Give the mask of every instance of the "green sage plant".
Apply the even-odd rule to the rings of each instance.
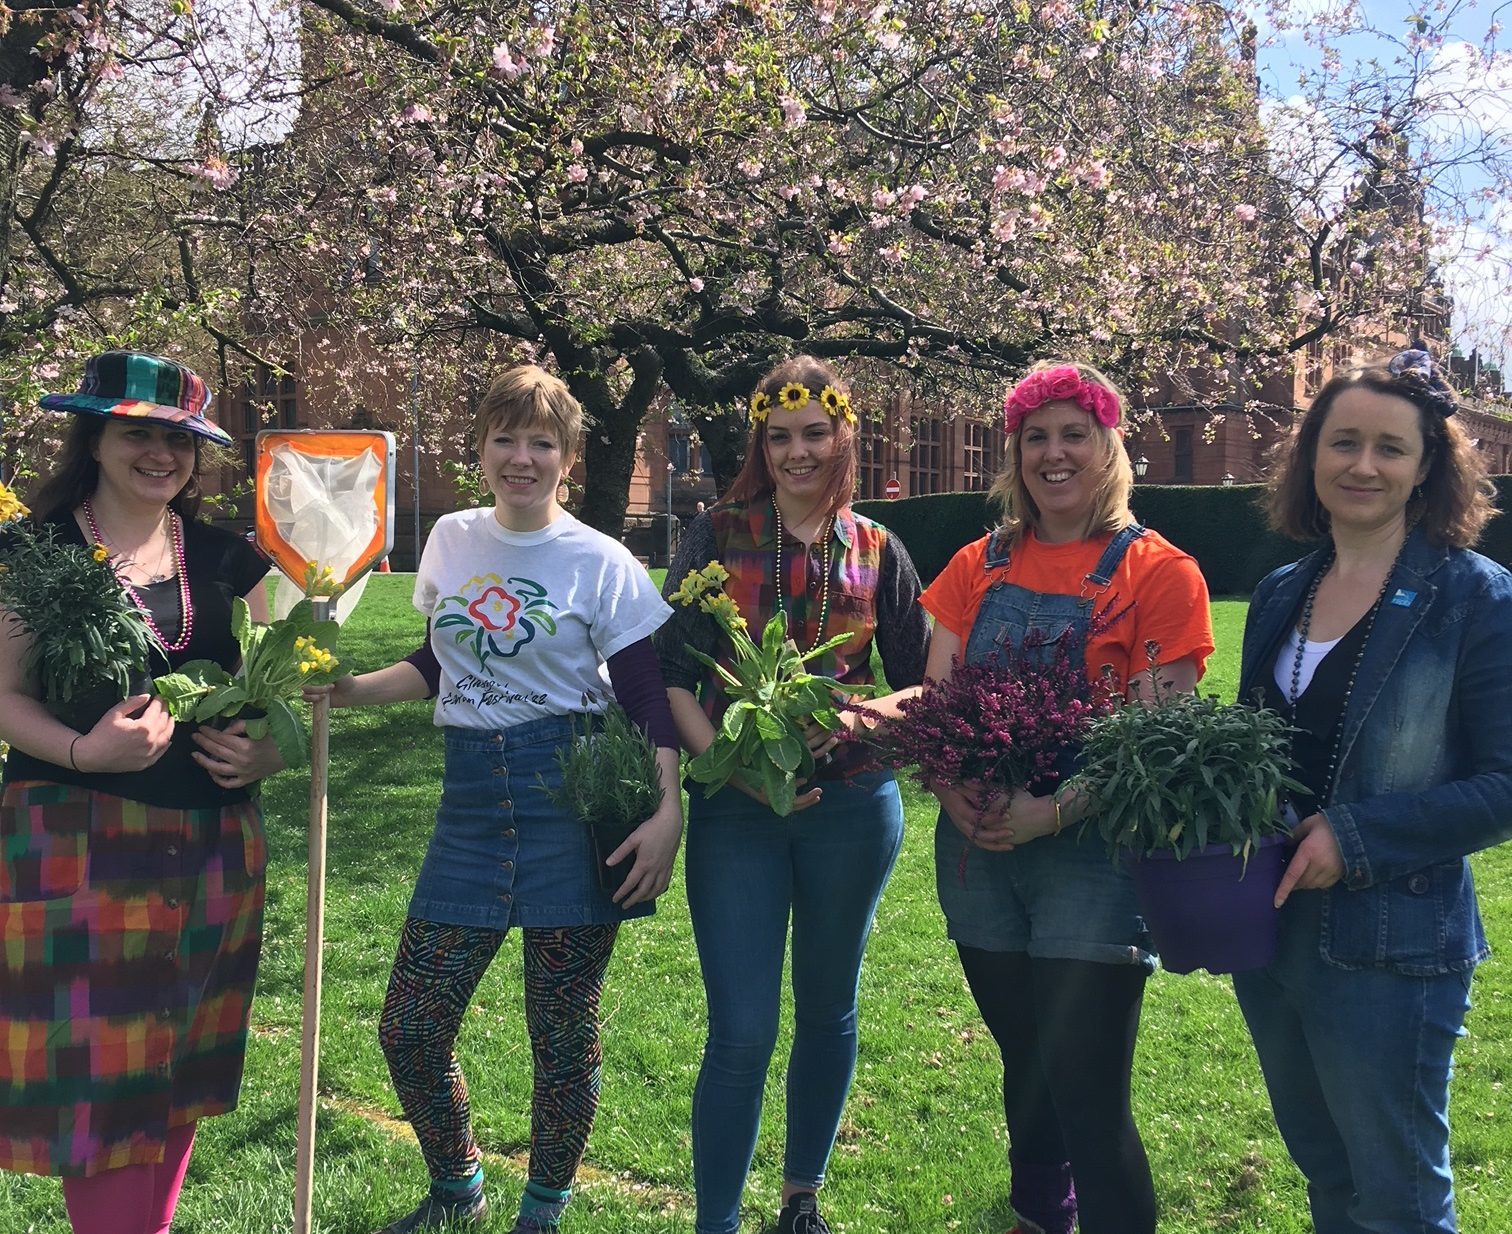
[[[11,612],[30,636],[31,646],[25,668],[36,676],[43,702],[63,705],[103,683],[113,685],[120,699],[128,696],[132,675],[145,673],[150,651],[159,644],[144,615],[119,584],[104,546],[59,543],[56,527],[35,528],[22,520],[30,513],[7,487],[0,483],[0,607]]]
[[[791,813],[799,784],[813,774],[816,764],[805,738],[804,721],[810,717],[822,727],[832,729],[840,725],[837,695],[871,696],[873,687],[851,685],[807,671],[803,665],[852,637],[841,633],[803,653],[788,635],[786,615],[779,612],[766,624],[759,646],[750,638],[746,621],[732,598],[721,590],[729,573],[716,561],[689,573],[671,599],[687,606],[696,605],[714,617],[732,643],[736,661],[728,667],[690,645],[688,651],[716,672],[731,700],[709,748],[688,763],[689,774],[714,794],[733,778],[762,791],[773,811],[781,817]]]
[[[177,672],[154,678],[153,687],[176,720],[202,723],[234,718],[246,708],[253,713],[245,719],[247,736],[257,739],[271,733],[287,767],[297,767],[306,763],[308,744],[302,719],[292,706],[305,687],[333,682],[339,663],[334,654],[339,631],[337,621],[316,621],[310,600],[300,600],[285,617],[267,624],[252,621],[247,603],[239,597],[233,601],[232,630],[241,650],[241,662],[235,673],[229,673],[213,660],[197,660],[184,664]]]
[[[589,716],[582,730],[569,745],[558,750],[555,758],[562,774],[561,786],[554,788],[541,784],[550,801],[586,824],[608,826],[637,826],[651,817],[662,804],[663,791],[654,745],[618,704],[610,704],[597,717]]]
[[[1158,647],[1147,647],[1152,702],[1132,701],[1093,721],[1084,742],[1081,769],[1066,788],[1090,795],[1095,812],[1087,825],[1095,827],[1115,859],[1124,852],[1137,858],[1167,850],[1180,859],[1208,845],[1224,844],[1246,859],[1263,838],[1287,830],[1281,811],[1283,794],[1304,789],[1291,775],[1290,728],[1277,712],[1244,703],[1223,704],[1216,698],[1160,690],[1153,670]]]

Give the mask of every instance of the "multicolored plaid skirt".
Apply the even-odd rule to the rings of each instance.
[[[254,803],[195,809],[169,809],[45,781],[9,783],[0,799],[0,1168],[51,1175],[86,1176],[125,1165],[161,1162],[166,1131],[235,1108],[240,1084],[261,939],[266,851],[260,812]]]

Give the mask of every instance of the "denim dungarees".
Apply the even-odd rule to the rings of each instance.
[[[1154,967],[1155,956],[1127,874],[1109,860],[1100,840],[1071,826],[1057,836],[1044,836],[1010,852],[989,852],[969,844],[942,810],[938,818],[935,841],[937,890],[952,941],[982,950],[1026,953],[1036,958],[1071,959]],[[1049,660],[1069,638],[1072,656],[1081,657],[1092,615],[1129,545],[1145,533],[1145,527],[1135,523],[1114,535],[1091,574],[1084,578],[1079,594],[1043,594],[1000,580],[988,586],[967,641],[964,662],[978,663],[1022,645],[1030,630],[1040,631],[1044,641],[1029,653],[1038,661]],[[985,570],[1005,570],[1009,560],[1007,537],[995,532],[987,547]],[[1062,776],[1072,771],[1076,753],[1069,750],[1060,767]]]

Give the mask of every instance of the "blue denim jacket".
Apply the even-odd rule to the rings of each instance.
[[[1469,969],[1488,954],[1466,855],[1512,836],[1512,573],[1473,551],[1435,547],[1420,531],[1413,531],[1393,572],[1346,705],[1336,782],[1323,811],[1345,858],[1345,878],[1325,894],[1320,950],[1323,959],[1344,968],[1382,967],[1413,976]],[[1240,699],[1269,676],[1302,599],[1326,555],[1322,550],[1270,574],[1254,591],[1244,633]]]

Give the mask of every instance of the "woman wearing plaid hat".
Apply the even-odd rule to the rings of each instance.
[[[169,1229],[199,1118],[228,1111],[237,1103],[261,935],[265,854],[261,817],[248,787],[282,765],[271,740],[252,741],[236,722],[223,732],[177,729],[160,701],[143,690],[121,701],[99,695],[88,713],[66,724],[43,704],[30,655],[32,636],[14,614],[0,611],[0,738],[10,743],[0,799],[0,939],[0,1168],[60,1177],[75,1234],[161,1234]],[[109,352],[89,360],[80,392],[45,396],[44,408],[75,413],[57,467],[33,499],[36,523],[52,527],[58,544],[103,545],[126,592],[147,614],[158,641],[147,670],[160,675],[192,659],[213,659],[230,671],[240,655],[231,627],[232,600],[244,597],[255,619],[266,620],[265,561],[242,537],[198,521],[200,443],[232,440],[203,415],[212,395],[198,375],[173,361],[140,353]]]

